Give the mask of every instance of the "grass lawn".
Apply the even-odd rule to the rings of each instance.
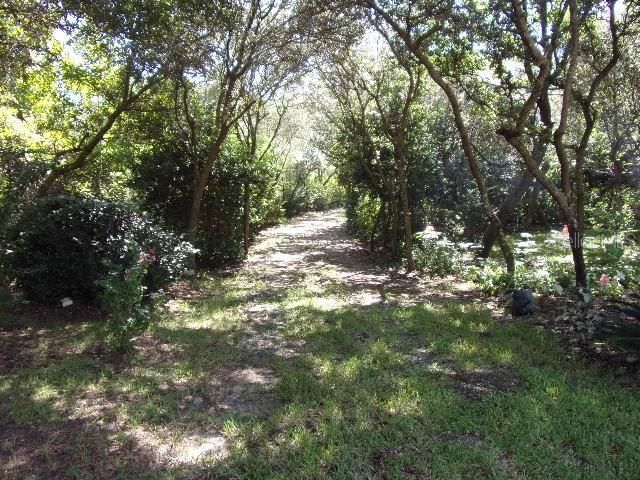
[[[5,478],[121,478],[424,479],[494,478],[515,479],[631,479],[640,477],[640,393],[617,384],[608,373],[566,358],[553,337],[522,320],[497,323],[475,298],[478,291],[463,296],[454,285],[417,285],[415,278],[397,277],[371,263],[343,231],[340,214],[310,217],[276,229],[256,246],[248,263],[232,276],[200,278],[189,299],[173,301],[147,334],[134,340],[134,353],[122,361],[112,358],[98,343],[101,319],[36,317],[28,313],[13,317],[5,312],[0,323],[0,477]]]
[[[0,375],[3,468],[6,475],[23,478],[30,471],[36,476],[56,475],[81,478],[201,478],[479,478],[637,478],[640,473],[640,395],[615,385],[603,374],[585,366],[565,361],[550,336],[522,322],[499,326],[482,311],[456,303],[399,308],[387,305],[350,307],[348,292],[337,286],[326,287],[322,293],[303,285],[265,303],[284,320],[278,331],[282,342],[298,346],[297,351],[281,353],[252,348],[243,320],[242,305],[250,299],[256,287],[238,278],[205,281],[212,298],[178,305],[179,310],[153,326],[149,335],[136,340],[137,355],[121,365],[88,350],[97,332],[96,323],[40,324],[12,331],[9,318],[1,331],[23,351],[19,362]],[[181,461],[162,463],[168,444],[181,451]]]

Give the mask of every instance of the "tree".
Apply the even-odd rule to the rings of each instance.
[[[89,9],[86,3],[69,0],[54,6],[45,3],[23,6],[46,20],[36,36],[46,46],[24,43],[23,48],[29,50],[31,56],[42,57],[41,50],[45,52],[44,60],[25,70],[14,86],[14,106],[17,117],[25,122],[23,113],[40,100],[38,96],[44,94],[55,107],[44,110],[42,116],[33,120],[34,135],[45,140],[26,148],[25,154],[35,155],[44,166],[23,190],[19,203],[23,205],[36,198],[47,195],[53,186],[71,174],[84,168],[97,157],[98,149],[113,129],[114,125],[157,85],[174,60],[176,36],[166,34],[172,18],[162,2],[142,2],[135,0],[123,0],[118,2],[94,1]],[[11,12],[14,16],[19,14],[14,2]]]
[[[259,138],[264,122],[269,115],[267,100],[261,100],[246,112],[237,126],[238,134],[245,146],[245,157],[243,191],[243,243],[244,255],[247,257],[251,239],[251,206],[252,186],[255,182],[254,175],[254,168],[256,164],[260,164],[271,150],[282,125],[283,120],[288,108],[287,104],[273,106],[276,120],[266,144],[259,153]]]
[[[382,130],[393,146],[394,171],[397,175],[400,193],[404,228],[404,245],[408,271],[413,271],[415,267],[413,256],[413,238],[411,214],[409,206],[407,149],[406,140],[411,119],[412,106],[418,98],[420,87],[420,72],[398,51],[394,49],[394,54],[405,75],[400,76],[398,72],[382,71],[375,75],[375,88],[369,88],[364,82],[363,86],[371,97],[377,109],[380,119]]]
[[[428,2],[405,2],[364,0],[363,5],[371,14],[370,19],[381,31],[388,31],[387,38],[398,37],[419,63],[423,65],[431,78],[441,89],[448,100],[470,170],[476,182],[487,218],[498,228],[498,239],[509,273],[514,274],[515,264],[513,255],[502,230],[502,223],[491,205],[484,177],[480,169],[478,159],[464,117],[459,96],[438,65],[441,61],[437,54],[430,51],[430,47],[442,54],[442,46],[433,41],[436,35],[441,35],[441,43],[445,38],[448,43],[444,48],[453,52],[449,68],[453,64],[455,68],[465,69],[464,58],[458,53],[469,46],[469,38],[459,35],[459,26],[462,15],[457,11],[465,8],[454,9],[453,5]]]
[[[597,120],[595,100],[602,83],[620,61],[623,38],[632,33],[637,14],[631,5],[617,18],[615,0],[579,6],[575,0],[568,0],[558,4],[544,1],[524,7],[520,0],[512,0],[510,5],[496,10],[502,22],[506,23],[509,41],[495,31],[491,37],[499,55],[494,56],[497,77],[504,78],[510,75],[506,62],[519,60],[526,73],[526,87],[518,92],[522,101],[515,103],[497,131],[519,154],[528,170],[549,193],[561,210],[568,225],[577,285],[587,287],[587,274],[583,249],[585,222],[585,199],[584,170],[591,137]],[[531,116],[536,107],[540,110],[542,127],[547,143],[553,147],[560,172],[560,186],[556,185],[540,167],[532,149],[531,136],[536,134],[536,125],[531,123]],[[554,124],[552,112],[553,106],[549,99],[551,92],[560,94],[561,100],[555,110],[558,121]],[[520,46],[514,55],[506,56],[500,46],[507,41]],[[598,16],[602,8],[608,18],[603,22]],[[572,113],[574,105],[579,107],[579,116]],[[569,134],[575,143],[568,144]],[[510,83],[509,89],[517,91]]]
[[[293,2],[286,0],[238,0],[211,4],[203,11],[202,26],[205,30],[201,48],[207,55],[204,68],[200,73],[211,81],[214,98],[211,129],[212,133],[206,159],[195,168],[191,210],[189,216],[188,231],[193,239],[196,233],[204,193],[213,168],[220,156],[224,142],[239,120],[263,98],[267,98],[283,84],[297,74],[307,63],[313,48],[309,48],[311,43],[299,42],[300,38],[310,34],[311,20],[305,20],[301,17],[302,9]]]

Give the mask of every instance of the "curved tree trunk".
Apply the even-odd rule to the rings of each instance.
[[[490,221],[483,234],[482,242],[482,249],[478,252],[478,257],[483,258],[487,258],[490,254],[493,247],[499,236],[501,225],[505,223],[511,216],[513,212],[521,202],[525,194],[532,184],[534,179],[530,172],[525,171],[522,175],[517,183],[512,189],[501,205],[496,215],[500,222]]]
[[[527,191],[533,184],[535,189],[539,183],[534,183],[535,178],[531,172],[525,168],[519,180],[513,187],[501,205],[497,213],[497,217],[500,221],[499,225],[495,220],[490,222],[484,232],[482,242],[482,250],[477,254],[481,258],[488,258],[494,244],[498,239],[500,227],[509,220],[514,211],[521,203]],[[542,169],[546,174],[549,165],[543,163],[547,147],[544,137],[539,137],[533,149],[533,157],[539,165],[543,164]]]

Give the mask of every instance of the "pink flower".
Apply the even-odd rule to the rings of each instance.
[[[157,259],[155,252],[155,249],[151,248],[148,252],[143,252],[142,250],[139,254],[138,263],[142,265],[146,265],[151,263],[155,263]]]
[[[570,234],[568,225],[564,225],[564,227],[562,231],[563,236],[567,236],[567,238]]]
[[[600,279],[601,286],[605,289],[608,285],[609,281],[609,277],[604,273],[603,273]]]

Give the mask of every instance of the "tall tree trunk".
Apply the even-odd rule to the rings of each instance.
[[[504,200],[497,213],[497,217],[501,222],[497,222],[492,218],[488,224],[483,234],[482,243],[482,248],[477,255],[481,258],[487,258],[490,254],[494,244],[498,239],[501,226],[510,218],[513,212],[521,202],[526,192],[530,187],[534,179],[530,172],[525,171]]]
[[[399,214],[398,201],[397,197],[396,192],[392,192],[391,197],[391,205],[390,203],[391,211],[391,248],[392,254],[394,258],[398,258],[399,254],[399,237],[398,233],[399,227]]]
[[[525,217],[523,221],[523,228],[527,229],[531,227],[535,218],[535,215],[537,211],[538,204],[538,200],[540,193],[542,189],[540,182],[535,182],[528,197],[527,204],[527,211]]]
[[[192,199],[187,230],[188,235],[191,242],[195,242],[197,235],[197,229],[201,211],[204,193],[212,171],[215,164],[218,160],[221,152],[223,142],[226,135],[219,134],[211,146],[208,153],[207,159],[203,167],[198,170],[198,175],[194,180],[192,195]]]
[[[411,214],[409,206],[408,191],[407,168],[407,162],[404,153],[403,139],[395,148],[396,152],[398,168],[403,217],[405,246],[405,254],[407,261],[407,271],[412,272],[415,268],[413,253],[412,230]]]
[[[455,90],[452,86],[443,76],[424,50],[412,40],[410,29],[404,29],[386,12],[373,0],[368,0],[366,4],[378,15],[387,22],[403,41],[409,50],[415,56],[416,60],[424,66],[432,80],[440,87],[447,99],[453,115],[455,125],[459,135],[463,150],[471,172],[476,182],[487,218],[499,225],[498,239],[505,262],[508,273],[512,275],[515,271],[515,261],[510,248],[505,238],[500,220],[494,211],[489,198],[484,178],[478,164],[472,141],[467,129],[462,112],[462,109]]]
[[[576,228],[576,224],[569,224],[570,241],[576,279],[576,283],[578,286],[587,287],[587,276],[583,245],[584,241],[584,235],[582,229]]]
[[[244,254],[247,258],[250,244],[250,224],[251,220],[250,211],[251,186],[249,177],[246,177],[244,184],[243,214],[243,242]]]
[[[380,204],[380,207],[376,216],[376,219],[373,225],[370,237],[370,251],[373,252],[375,251],[375,242],[376,234],[378,230],[382,218],[383,218],[385,210],[385,203],[383,199]]]

